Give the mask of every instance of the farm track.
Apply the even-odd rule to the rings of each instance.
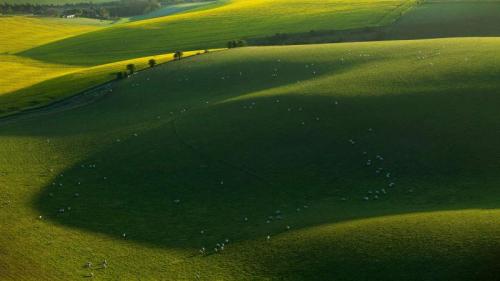
[[[22,120],[33,118],[39,116],[53,114],[73,109],[93,103],[106,97],[110,93],[109,91],[113,82],[112,81],[97,86],[66,98],[44,106],[25,110],[14,114],[3,117],[0,117],[0,126],[3,125],[13,123]]]

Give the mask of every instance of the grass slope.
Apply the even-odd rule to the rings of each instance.
[[[148,62],[151,59],[155,59],[158,64],[168,62],[173,60],[173,53],[168,54],[139,58],[122,61],[90,67],[73,67],[66,65],[56,65],[22,58],[15,56],[3,56],[7,61],[6,67],[17,71],[8,73],[0,78],[0,116],[14,114],[22,111],[47,105],[66,98],[103,83],[116,79],[116,72],[125,71],[127,64],[135,64],[137,70],[142,70],[149,67]],[[191,51],[183,53],[185,57],[201,54],[204,51]],[[10,81],[21,81],[16,83]]]
[[[0,126],[0,266],[0,280],[75,280],[93,271],[97,280],[135,279],[190,280],[497,280],[500,227],[498,208],[500,119],[498,115],[500,62],[498,38],[472,38],[282,47],[243,48],[194,57],[153,69],[113,85],[113,94],[89,106]],[[215,254],[213,248],[227,238],[231,240],[223,253]],[[98,268],[104,258],[110,263],[107,269]],[[83,267],[88,260],[96,264],[92,270]],[[206,246],[208,255],[201,256],[198,250]]]
[[[399,17],[398,9],[408,3],[413,3],[413,0],[368,0],[354,3],[348,0],[329,0],[325,1],[309,0],[233,0],[222,6],[211,9],[140,21],[114,27],[31,49],[22,53],[23,56],[54,62],[82,65],[93,65],[144,56],[174,51],[178,49],[187,50],[224,47],[228,40],[267,35],[282,32],[294,32],[324,29],[345,29],[384,25],[393,21]]]

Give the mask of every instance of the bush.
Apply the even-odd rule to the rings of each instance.
[[[243,40],[232,40],[227,43],[227,47],[229,48],[233,48],[242,47],[247,45],[247,42]]]
[[[117,80],[121,80],[127,77],[127,73],[125,72],[119,71],[121,72],[117,72],[116,74],[116,78]]]
[[[182,51],[176,51],[173,56],[174,58],[174,60],[181,60],[181,59],[183,56],[184,55]]]
[[[130,75],[134,73],[135,73],[136,68],[134,64],[128,64],[126,67],[126,68]]]
[[[157,63],[155,59],[150,59],[148,62],[148,63],[151,68],[155,67]]]

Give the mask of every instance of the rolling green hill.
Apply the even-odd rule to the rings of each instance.
[[[353,280],[408,280],[499,281],[500,207],[500,129],[500,56],[499,1],[327,0],[232,0],[185,11],[165,9],[131,22],[113,23],[82,19],[70,20],[20,16],[0,18],[0,57],[4,72],[0,77],[0,117],[0,147],[0,280],[226,280]],[[224,47],[228,40],[272,38],[279,32],[277,44],[383,40],[391,41],[239,48],[202,54],[204,49]],[[131,62],[141,71],[121,81],[110,81]],[[185,59],[171,62],[173,50],[185,50]],[[149,58],[154,58],[162,65],[146,70]]]
[[[500,230],[498,206],[500,120],[498,115],[500,63],[498,38],[448,39],[244,48],[208,54],[166,64],[111,85],[113,92],[91,105],[53,113],[50,109],[31,114],[31,118],[5,121],[0,125],[0,269],[0,280],[76,280],[92,272],[96,280],[410,280],[496,280]],[[105,270],[100,264],[104,259],[110,264]],[[84,267],[89,260],[93,268]]]

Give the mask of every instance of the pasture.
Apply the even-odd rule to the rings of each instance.
[[[329,0],[235,0],[172,6],[138,18],[113,23],[84,19],[54,19],[22,16],[0,17],[0,57],[4,72],[0,77],[0,280],[11,280],[333,280],[342,281],[499,280],[500,220],[499,204],[500,188],[500,118],[497,106],[500,102],[500,44],[499,31],[499,1]],[[296,37],[309,43],[352,34],[360,37],[343,38],[356,41],[383,39],[388,41],[224,49],[228,40],[266,37],[281,33]],[[125,79],[113,80],[131,62],[139,72]],[[175,50],[183,50],[185,59],[172,61]],[[150,69],[147,63],[153,57],[159,65]]]
[[[191,280],[329,280],[414,280],[495,280],[499,273],[496,265],[500,240],[498,204],[500,120],[498,116],[500,61],[500,40],[495,38],[446,39],[270,47],[250,47],[196,56],[163,65],[112,84],[113,93],[97,102],[86,106],[0,125],[0,232],[0,280],[75,280],[93,273],[96,280],[136,279]]]

